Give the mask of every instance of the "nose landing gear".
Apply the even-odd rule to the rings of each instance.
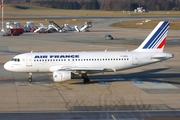
[[[32,80],[32,73],[29,73],[28,83],[29,81],[31,84]]]

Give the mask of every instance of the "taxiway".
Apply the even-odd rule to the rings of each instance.
[[[6,61],[10,60],[14,55],[26,52],[35,51],[102,51],[106,50],[110,51],[121,50],[132,50],[139,46],[141,43],[151,31],[151,29],[147,29],[143,30],[139,29],[125,29],[108,27],[108,24],[113,22],[112,19],[106,20],[100,19],[95,22],[96,25],[92,28],[90,32],[82,32],[78,33],[74,32],[63,33],[41,34],[26,33],[20,36],[0,37],[0,108],[0,112],[15,112],[19,113],[30,112],[34,113],[39,112],[80,111],[111,111],[134,110],[146,111],[147,110],[173,110],[175,111],[180,109],[180,53],[179,44],[180,46],[180,36],[179,31],[171,30],[169,31],[164,51],[172,53],[176,56],[169,60],[155,64],[130,70],[122,71],[114,73],[113,72],[102,74],[90,75],[91,83],[89,84],[83,84],[81,79],[75,79],[61,83],[53,83],[51,73],[33,74],[33,83],[27,82],[28,74],[24,73],[15,73],[4,70],[3,65]],[[104,40],[104,34],[111,34],[116,40]],[[179,117],[175,113],[170,117]]]

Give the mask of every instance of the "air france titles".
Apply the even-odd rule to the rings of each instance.
[[[79,58],[79,55],[37,55],[33,58]]]

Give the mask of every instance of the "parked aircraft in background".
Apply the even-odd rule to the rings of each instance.
[[[26,53],[15,56],[12,60],[5,63],[4,68],[9,71],[18,72],[25,72],[30,74],[28,79],[30,83],[32,80],[32,73],[53,72],[53,81],[58,82],[69,80],[74,76],[71,74],[76,74],[82,76],[84,83],[90,82],[89,78],[88,78],[87,74],[90,74],[104,72],[114,71],[114,72],[138,67],[163,61],[171,58],[175,55],[163,52],[164,47],[168,30],[170,23],[169,21],[161,21],[154,29],[138,48],[132,51],[110,51],[88,52],[34,52]]]

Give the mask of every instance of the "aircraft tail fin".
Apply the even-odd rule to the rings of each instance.
[[[163,52],[164,47],[166,40],[168,30],[170,23],[169,21],[161,21],[148,36],[138,48],[133,51],[144,52]]]

